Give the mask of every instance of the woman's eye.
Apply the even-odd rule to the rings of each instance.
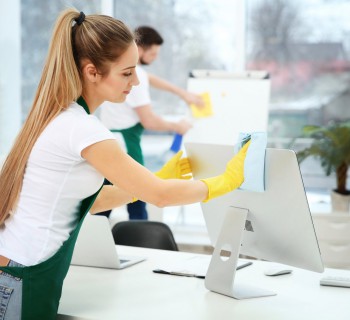
[[[128,77],[132,75],[132,72],[128,72],[130,73],[124,73],[124,76]]]

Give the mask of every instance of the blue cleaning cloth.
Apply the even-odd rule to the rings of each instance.
[[[267,143],[267,136],[266,132],[254,132],[252,133],[240,133],[239,135],[238,142],[235,146],[235,152],[238,152],[245,143],[251,140],[251,143],[247,152],[244,165],[244,182],[239,189],[243,190],[261,192],[265,191],[265,155]]]

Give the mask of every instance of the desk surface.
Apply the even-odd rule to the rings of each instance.
[[[247,284],[275,291],[278,296],[241,300],[237,300],[209,291],[205,288],[203,279],[157,274],[151,271],[165,261],[169,263],[180,261],[195,254],[149,249],[118,246],[118,253],[132,255],[145,256],[148,260],[122,270],[116,270],[71,266],[64,284],[59,310],[60,315],[58,319],[77,320],[88,319],[105,320],[124,319],[131,320],[135,319],[200,320],[232,319],[249,320],[258,319],[281,320],[328,320],[332,319],[343,320],[350,320],[350,288],[324,287],[319,285],[320,278],[326,274],[350,276],[350,271],[327,269],[324,274],[320,274],[295,268],[291,274],[274,277],[268,277],[263,274],[264,270],[268,268],[269,262],[254,261],[253,265],[238,271],[236,277]]]

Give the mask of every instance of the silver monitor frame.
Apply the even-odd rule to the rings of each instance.
[[[245,191],[237,189],[223,196],[201,204],[202,209],[211,242],[215,248],[211,264],[206,279],[206,284],[208,289],[240,299],[250,297],[250,293],[242,294],[232,292],[229,295],[227,291],[233,290],[234,268],[229,268],[231,274],[226,276],[226,281],[232,289],[214,288],[216,283],[220,282],[215,276],[215,269],[221,270],[218,276],[223,275],[220,265],[223,263],[220,254],[221,249],[231,251],[231,257],[227,262],[228,266],[241,254],[261,259],[285,264],[317,272],[323,272],[324,268],[319,247],[295,151],[284,149],[267,149],[266,151],[265,164],[265,192],[257,192]],[[234,154],[234,147],[230,145],[224,145],[187,142],[185,146],[186,152],[190,160],[194,178],[199,179],[218,175],[224,172],[227,163]],[[264,294],[252,295],[255,296],[263,296]],[[227,280],[232,278],[232,282]]]

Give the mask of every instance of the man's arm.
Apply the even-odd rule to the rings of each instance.
[[[183,135],[192,127],[190,123],[185,120],[181,120],[177,122],[168,121],[159,116],[153,112],[151,105],[147,105],[134,108],[140,119],[140,121],[144,128],[149,130],[156,131],[173,131],[179,134]]]
[[[204,107],[204,103],[203,99],[199,95],[191,93],[163,79],[152,74],[148,74],[150,85],[158,89],[170,92],[177,95],[178,96],[185,101],[188,105],[193,104],[194,104],[200,107]]]

